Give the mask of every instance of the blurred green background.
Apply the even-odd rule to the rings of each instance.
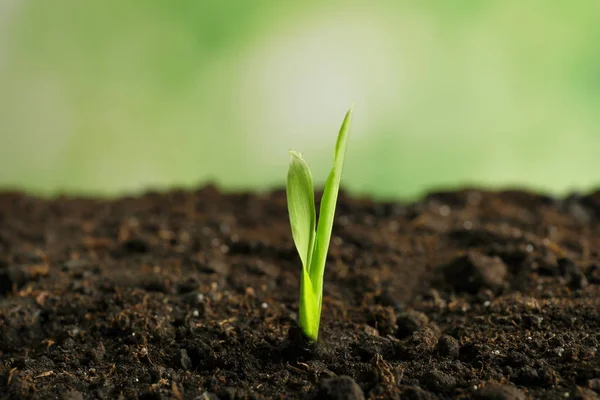
[[[600,183],[600,1],[560,1],[534,0],[474,1],[467,0],[282,2],[262,0],[88,0],[0,0],[0,188],[21,188],[37,194],[69,193],[113,196],[149,188],[192,187],[211,180],[228,189],[262,189],[285,184],[289,147],[301,151],[312,167],[317,182],[323,182],[330,167],[335,139],[345,111],[355,101],[355,115],[342,185],[355,194],[410,198],[436,188],[453,188],[471,184],[493,187],[518,186],[560,194],[572,190],[589,190]]]

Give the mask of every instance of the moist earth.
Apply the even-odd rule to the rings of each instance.
[[[211,185],[195,191],[176,190],[111,200],[67,197],[42,199],[17,192],[0,192],[0,398],[7,399],[424,399],[599,399],[600,388],[600,192],[557,198],[517,190],[490,192],[473,189],[433,193],[416,203],[382,202],[340,194],[325,275],[323,311],[318,344],[304,341],[297,326],[300,265],[290,231],[284,192],[224,194]]]

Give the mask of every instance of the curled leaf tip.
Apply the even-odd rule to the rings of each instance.
[[[300,158],[301,160],[302,156],[301,153],[297,151],[293,150],[290,149],[289,152],[290,156],[294,158],[294,157],[296,158]]]

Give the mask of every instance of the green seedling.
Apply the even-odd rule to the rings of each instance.
[[[304,334],[309,340],[316,341],[318,336],[321,313],[323,286],[323,279],[327,254],[330,242],[335,211],[338,195],[352,112],[352,107],[346,114],[337,139],[334,156],[334,165],[325,184],[320,206],[319,219],[317,224],[312,175],[308,165],[299,152],[290,150],[291,159],[287,179],[287,203],[293,239],[301,260],[302,268],[299,308],[299,323]]]

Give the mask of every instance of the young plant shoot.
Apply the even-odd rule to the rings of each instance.
[[[316,341],[318,336],[321,312],[324,272],[331,235],[349,129],[352,113],[352,107],[346,115],[338,135],[334,155],[334,165],[325,184],[320,206],[319,221],[316,221],[316,215],[312,175],[308,165],[299,152],[290,150],[291,159],[287,179],[287,203],[293,239],[301,260],[302,268],[299,308],[299,323],[304,334],[309,340]]]

